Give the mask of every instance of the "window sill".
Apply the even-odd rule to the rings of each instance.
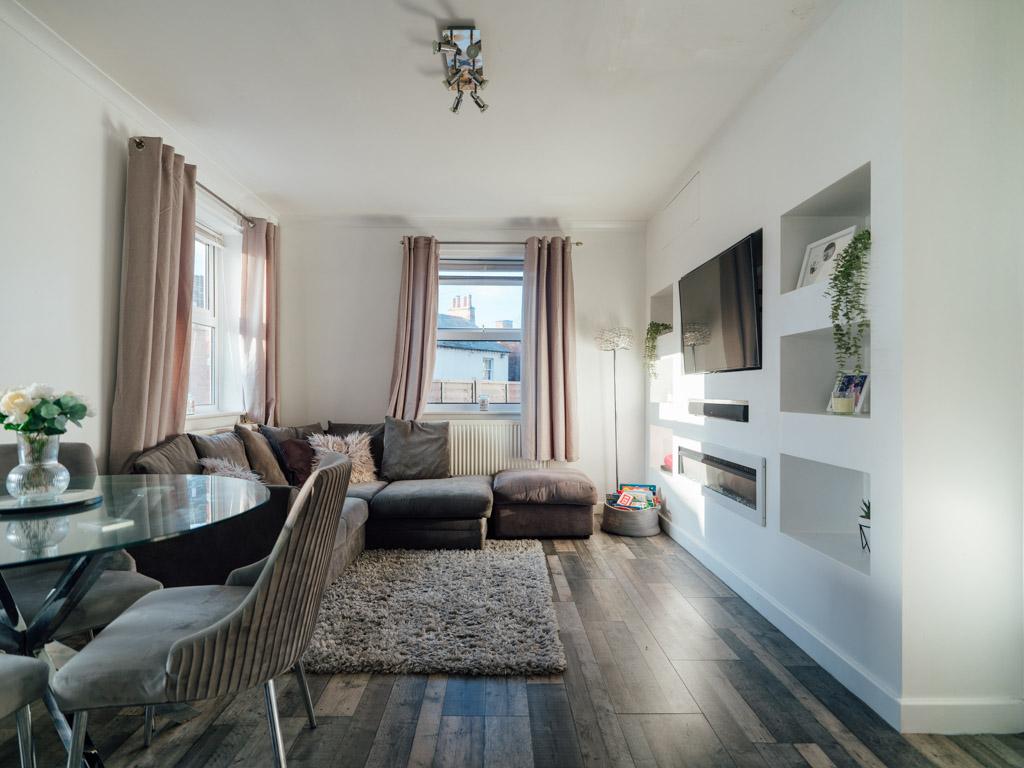
[[[231,429],[237,423],[241,412],[237,411],[226,411],[224,412],[196,413],[186,417],[185,426],[186,432],[199,433],[209,433]]]
[[[519,409],[499,410],[492,404],[490,411],[482,411],[477,408],[471,410],[467,409],[460,409],[450,406],[444,409],[428,410],[422,415],[421,419],[427,421],[442,421],[454,419],[459,420],[510,420],[519,421],[522,413]]]

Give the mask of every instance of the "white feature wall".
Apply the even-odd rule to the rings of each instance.
[[[379,226],[349,219],[294,219],[286,219],[282,226],[282,417],[285,423],[335,420],[355,422],[380,421],[386,412],[393,359],[402,261],[401,236],[430,233],[442,240],[517,241],[532,235],[568,233],[585,244],[574,250],[581,467],[601,488],[614,482],[614,464],[611,354],[598,351],[593,337],[602,328],[627,325],[637,334],[637,344],[632,351],[620,354],[618,375],[620,475],[624,481],[643,476],[643,379],[640,338],[646,324],[643,280],[644,238],[643,228],[566,222],[557,228],[548,222],[526,230],[490,222],[409,221]]]
[[[764,356],[760,372],[676,377],[676,387],[648,409],[648,476],[666,490],[670,532],[884,718],[901,730],[951,732],[1018,731],[1024,728],[1022,673],[1022,508],[1024,425],[1020,394],[1024,364],[1021,260],[1008,222],[1023,202],[1020,133],[1024,77],[1010,37],[1024,29],[1024,5],[1001,0],[974,3],[873,0],[844,2],[733,118],[680,178],[686,188],[648,225],[647,293],[650,297],[753,230],[764,229]],[[797,265],[783,250],[782,215],[869,163],[870,211],[843,211],[873,230],[869,278],[871,416],[844,420],[822,414],[827,398],[808,397],[801,366],[814,378],[830,345],[826,300],[818,287],[794,291]],[[658,468],[667,450],[684,441],[722,445],[767,458],[767,526],[754,526]],[[739,424],[686,416],[685,397],[748,399],[751,423]],[[861,494],[872,500],[871,554],[846,549]],[[843,499],[838,518],[832,498]],[[803,209],[799,215],[832,215]]]
[[[0,147],[0,222],[3,299],[0,303],[0,325],[5,331],[4,353],[0,356],[0,389],[36,381],[82,392],[96,405],[97,416],[86,421],[82,430],[72,427],[66,439],[91,443],[104,464],[113,389],[128,137],[135,135],[160,135],[199,167],[200,179],[251,214],[274,217],[272,212],[190,143],[106,77],[11,0],[0,0]],[[0,441],[10,441],[13,434],[0,432]]]

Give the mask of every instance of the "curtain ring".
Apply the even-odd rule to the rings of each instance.
[[[138,137],[134,137],[133,139],[136,149],[141,150],[145,147],[145,142],[142,138]]]

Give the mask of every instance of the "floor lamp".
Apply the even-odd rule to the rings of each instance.
[[[613,356],[613,398],[614,420],[615,490],[618,490],[619,484],[618,430],[617,403],[617,352],[631,349],[633,345],[633,333],[631,329],[624,327],[616,327],[601,330],[595,337],[599,349],[603,351],[611,351]]]

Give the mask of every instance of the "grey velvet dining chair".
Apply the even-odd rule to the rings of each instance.
[[[16,714],[16,726],[21,768],[35,768],[34,752],[32,738],[30,704],[43,697],[47,684],[49,668],[45,662],[29,657],[6,654],[0,654],[0,718],[5,718],[12,714]]]
[[[273,679],[296,667],[311,638],[326,583],[330,559],[352,467],[346,456],[327,453],[300,492],[271,552],[261,564],[246,569],[226,585],[170,588],[149,594],[126,611],[56,673],[50,684],[60,708],[75,715],[67,766],[77,768],[80,764],[90,709],[193,702],[232,694],[262,685],[276,766],[286,766]]]
[[[56,640],[85,632],[90,633],[105,626],[139,598],[162,587],[161,583],[134,570],[134,561],[127,552],[120,550],[111,554],[110,563],[81,601],[69,614],[57,630]],[[3,571],[3,576],[25,622],[29,624],[44,605],[49,593],[66,569],[67,560],[10,568]],[[97,475],[97,464],[91,447],[85,443],[61,443],[58,459],[68,470],[71,477],[70,489],[91,489]],[[0,480],[18,463],[16,445],[0,445]]]

